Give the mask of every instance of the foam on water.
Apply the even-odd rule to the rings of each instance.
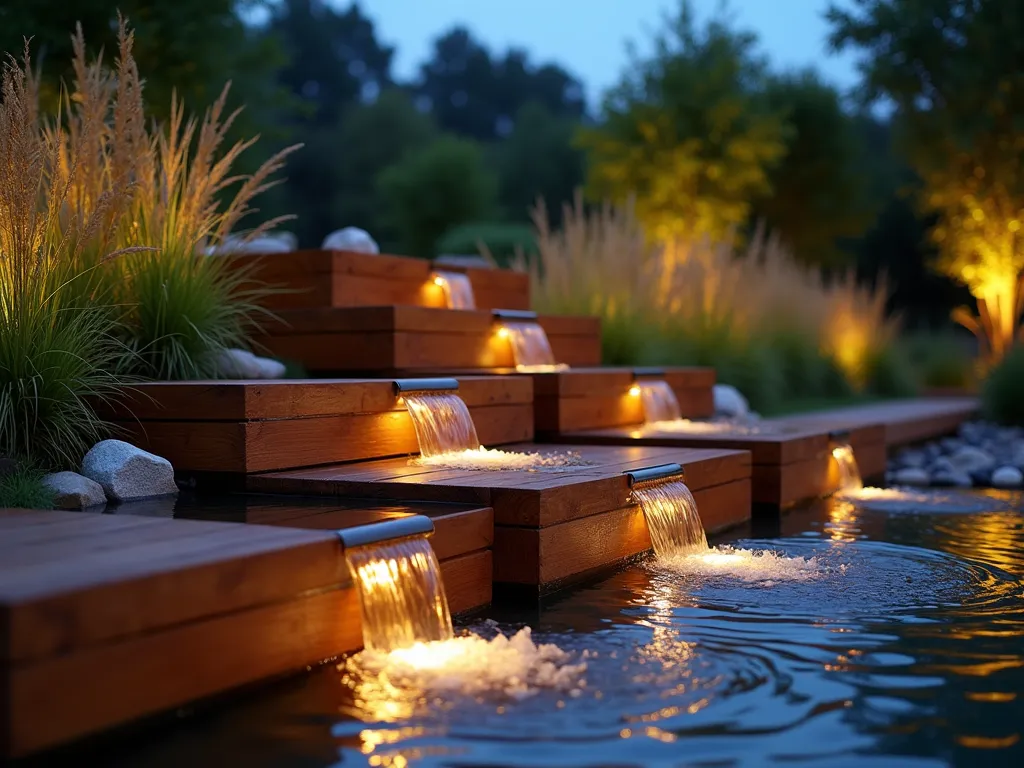
[[[790,557],[771,550],[751,550],[720,546],[700,553],[675,555],[657,560],[657,567],[667,569],[683,575],[703,577],[724,577],[767,586],[779,582],[803,582],[816,580],[822,576],[825,570],[816,557]]]
[[[530,452],[506,451],[498,449],[481,448],[448,452],[436,455],[420,457],[412,460],[414,464],[448,469],[471,470],[506,470],[537,471],[586,466],[593,464],[572,451]]]
[[[356,691],[359,705],[365,713],[384,721],[406,717],[426,700],[484,697],[494,700],[522,701],[544,690],[560,691],[570,696],[579,696],[586,686],[585,674],[587,667],[585,656],[567,653],[554,644],[535,644],[528,626],[511,636],[499,634],[489,640],[474,634],[439,642],[423,643],[385,653],[367,650],[350,657],[341,667],[345,672],[345,682]]]

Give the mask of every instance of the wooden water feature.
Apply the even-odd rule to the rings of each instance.
[[[466,275],[472,287],[476,306],[483,309],[530,309],[530,287],[528,274],[509,270],[436,264],[424,259],[383,254],[377,255],[344,251],[303,250],[286,253],[232,255],[227,257],[239,268],[250,272],[255,282],[283,289],[264,300],[265,306],[274,310],[385,305],[410,305],[439,308],[448,307],[443,284],[437,278],[449,273]]]
[[[577,444],[626,445],[730,449],[750,451],[752,464],[752,499],[756,504],[780,508],[829,494],[839,489],[840,475],[832,452],[837,441],[849,442],[853,447],[863,475],[870,477],[883,473],[885,468],[884,427],[880,424],[845,425],[822,422],[811,425],[790,424],[783,420],[769,420],[751,425],[690,422],[691,416],[679,409],[671,420],[648,424],[643,405],[647,393],[642,390],[651,383],[664,382],[673,393],[676,389],[666,372],[655,369],[637,369],[631,391],[634,407],[616,412],[591,411],[592,418],[587,427],[561,430],[548,438],[553,441]],[[841,427],[846,431],[843,435],[830,434]],[[629,415],[631,423],[622,421],[622,415]]]
[[[372,505],[296,510],[276,503],[252,509],[254,525],[134,516],[0,509],[0,759],[23,756],[264,679],[293,672],[363,646],[359,601],[346,563],[338,530],[370,531],[373,524],[428,513],[437,529],[433,540],[453,613],[464,611],[490,600],[490,543],[491,509],[448,505]]]

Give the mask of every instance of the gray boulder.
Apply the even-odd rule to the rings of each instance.
[[[332,232],[322,241],[321,249],[326,250],[349,251],[370,254],[379,254],[379,247],[375,240],[364,230],[354,227],[347,227]]]
[[[106,497],[103,487],[95,481],[74,472],[62,471],[44,476],[43,482],[54,494],[54,506],[58,509],[74,510],[87,509],[104,505],[106,501]]]
[[[932,476],[931,481],[931,485],[938,487],[970,488],[973,484],[970,476],[962,472],[940,472]]]
[[[173,466],[167,460],[119,440],[105,440],[96,444],[83,459],[82,474],[101,485],[109,501],[125,501],[176,494],[178,490],[174,480]]]
[[[750,412],[748,403],[739,390],[730,385],[716,383],[713,387],[713,396],[715,415],[733,418],[746,418]]]
[[[990,481],[993,487],[1002,488],[1020,488],[1024,482],[1024,473],[1019,468],[1012,466],[1004,466],[996,469],[992,474]]]
[[[995,462],[991,454],[979,448],[971,446],[963,446],[954,453],[949,456],[949,460],[953,467],[959,472],[968,473],[979,470],[991,468]]]
[[[928,486],[930,483],[930,475],[925,469],[918,467],[907,467],[894,473],[893,482],[898,485],[919,486]]]

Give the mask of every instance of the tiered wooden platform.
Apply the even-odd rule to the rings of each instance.
[[[552,471],[457,471],[418,466],[402,458],[253,475],[247,478],[250,491],[402,499],[423,499],[485,505],[494,508],[494,582],[522,586],[541,592],[551,591],[648,549],[651,543],[641,511],[631,500],[625,471],[667,463],[679,463],[686,469],[688,486],[693,490],[705,528],[713,532],[748,520],[750,513],[750,454],[744,451],[618,446],[593,446],[576,448],[591,465]],[[551,446],[520,444],[501,447],[512,451],[543,451]]]
[[[441,308],[446,306],[443,290],[431,280],[435,269],[466,274],[473,287],[477,307],[484,309],[530,309],[530,287],[528,275],[507,270],[437,265],[423,259],[390,255],[373,255],[343,251],[304,250],[290,253],[233,255],[228,258],[241,269],[250,270],[254,281],[284,289],[265,300],[264,305],[275,310],[396,304]]]
[[[779,432],[754,434],[686,434],[648,430],[641,425],[562,433],[557,440],[577,444],[621,444],[740,450],[750,451],[752,464],[752,499],[755,504],[784,508],[800,502],[830,494],[839,488],[838,468],[831,454],[832,443],[825,427],[790,428],[782,424],[775,424]],[[863,474],[868,477],[884,473],[886,458],[883,426],[877,425],[852,428],[848,436]]]
[[[271,507],[254,515],[269,524],[252,525],[116,515],[0,509],[0,758],[23,756],[268,677],[296,671],[362,645],[359,603],[334,529],[426,511],[437,526],[433,543],[439,556],[452,610],[459,613],[489,600],[491,510],[479,507],[395,505],[359,509],[339,506],[310,514],[297,508]]]
[[[392,375],[402,371],[414,371],[509,368],[515,365],[509,343],[498,335],[498,327],[490,311],[455,310],[396,305],[285,310],[276,313],[281,321],[266,321],[264,334],[255,341],[272,354],[300,362],[309,372],[321,375]],[[601,351],[600,322],[598,318],[567,316],[539,316],[538,321],[546,332],[556,359],[570,366],[600,365]]]
[[[954,433],[962,423],[976,417],[980,408],[978,400],[974,398],[959,397],[955,398],[933,398],[891,401],[826,410],[786,417],[780,421],[793,427],[815,427],[826,424],[832,429],[847,429],[866,424],[880,424],[884,426],[884,438],[886,446],[892,448],[932,439]]]
[[[397,400],[392,380],[340,379],[332,380],[224,381],[155,383],[138,385],[116,409],[101,405],[105,416],[114,420],[131,442],[168,459],[179,473],[249,473],[418,453],[418,442],[406,407]],[[526,377],[460,377],[459,394],[468,405],[482,443],[491,445],[532,439],[532,381]]]
[[[534,427],[537,439],[546,440],[562,433],[613,426],[623,426],[641,423],[644,417],[641,398],[630,390],[636,382],[636,371],[641,369],[611,367],[580,367],[564,371],[536,373],[519,373],[513,368],[497,368],[490,371],[493,375],[530,377],[534,382]],[[715,375],[714,369],[694,367],[673,367],[659,370],[676,395],[684,418],[709,418],[714,413],[713,390]],[[438,375],[457,375],[471,372],[440,369],[430,372]]]

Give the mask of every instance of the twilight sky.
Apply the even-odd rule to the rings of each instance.
[[[412,78],[431,49],[432,40],[456,24],[464,24],[493,50],[503,50],[512,45],[528,48],[533,61],[555,60],[585,82],[590,106],[594,106],[601,91],[615,81],[627,61],[624,44],[631,39],[643,44],[659,23],[664,13],[676,9],[676,0],[362,0],[363,12],[375,19],[378,38],[397,47],[393,72],[400,79]],[[728,6],[737,26],[758,33],[762,47],[776,67],[792,69],[814,64],[825,77],[845,91],[856,83],[855,59],[850,54],[836,56],[829,53],[826,44],[828,28],[822,16],[830,0],[730,0]],[[720,0],[694,0],[701,20],[713,14]]]

